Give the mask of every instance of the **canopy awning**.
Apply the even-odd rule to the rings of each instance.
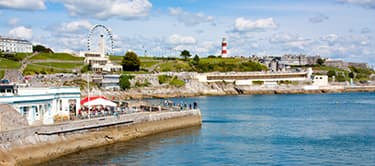
[[[102,96],[89,96],[91,97],[86,97],[80,101],[80,104],[83,105],[87,102],[90,101],[92,101],[99,98],[106,99],[106,97]]]
[[[117,105],[117,104],[113,102],[106,99],[100,98],[96,98],[98,99],[90,100],[90,101],[83,104],[85,106],[91,106],[98,105],[109,106],[116,107]]]

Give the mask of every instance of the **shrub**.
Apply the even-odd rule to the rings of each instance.
[[[159,84],[163,84],[169,82],[170,81],[172,77],[167,75],[160,75],[158,76]]]
[[[134,78],[134,76],[130,75],[122,75],[120,76],[120,80],[119,84],[121,89],[123,90],[130,89],[131,85],[130,80]]]
[[[184,81],[179,79],[175,76],[174,76],[169,83],[169,85],[177,87],[181,87],[185,86],[185,82]]]
[[[263,85],[264,83],[264,81],[252,81],[253,85]]]
[[[151,85],[151,83],[147,80],[143,80],[143,82],[139,81],[136,81],[135,86],[136,87],[147,87]]]
[[[336,76],[336,71],[332,70],[329,70],[327,73],[328,77],[331,77]]]
[[[81,69],[81,73],[85,73],[91,70],[91,64],[86,64],[88,65],[84,65]]]

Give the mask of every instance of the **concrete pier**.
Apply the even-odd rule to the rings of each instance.
[[[118,116],[119,117],[109,117],[86,120],[74,121],[56,125],[33,127],[0,132],[0,165],[34,165],[40,163],[72,153],[87,149],[115,143],[162,132],[195,126],[200,126],[202,122],[200,110],[189,110],[178,112],[144,112]]]

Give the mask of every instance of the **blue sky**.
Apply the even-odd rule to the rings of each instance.
[[[375,41],[374,37],[375,29],[375,0],[279,0],[275,1],[267,0],[234,0],[230,1],[218,0],[81,0],[0,0],[0,35],[27,39],[35,43],[46,45],[56,51],[77,52],[87,49],[87,34],[93,25],[102,24],[110,28],[115,40],[115,52],[122,55],[128,49],[134,50],[141,55],[145,53],[154,55],[175,54],[180,50],[187,49],[193,53],[202,56],[214,54],[219,54],[221,38],[226,37],[229,43],[229,52],[230,56],[270,55],[279,56],[285,54],[297,54],[320,55],[324,57],[375,64]]]

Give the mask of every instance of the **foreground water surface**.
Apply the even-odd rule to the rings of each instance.
[[[113,145],[89,150],[63,157],[45,164],[48,165],[329,165],[375,165],[375,93],[345,93],[343,94],[289,95],[263,95],[241,96],[206,97],[173,99],[177,102],[183,101],[188,102],[198,101],[203,117],[203,127],[198,127],[168,132]]]

